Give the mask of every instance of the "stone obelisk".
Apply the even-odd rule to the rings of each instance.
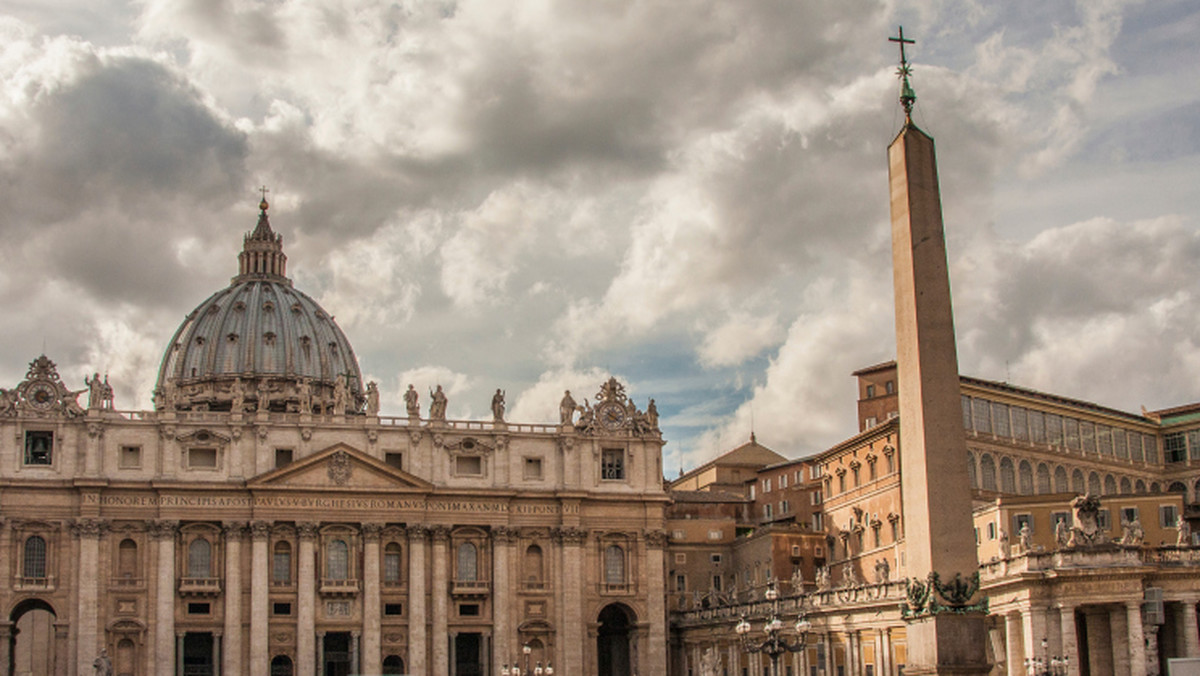
[[[912,124],[911,111],[915,96],[908,82],[909,66],[903,53],[904,37],[900,32],[901,51],[902,103],[906,111],[904,127],[888,149],[893,250],[904,527],[907,573],[910,579],[907,611],[908,674],[986,674],[984,606],[978,593],[978,564],[974,537],[949,278],[933,139]]]

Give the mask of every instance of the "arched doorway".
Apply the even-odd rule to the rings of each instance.
[[[614,603],[601,610],[598,617],[599,624],[597,640],[597,659],[599,676],[631,676],[633,672],[631,642],[633,625],[636,619],[634,612],[624,604]]]
[[[10,641],[10,656],[9,673],[20,674],[54,674],[56,648],[54,644],[56,612],[48,603],[39,599],[28,599],[16,605],[10,615],[13,629]]]

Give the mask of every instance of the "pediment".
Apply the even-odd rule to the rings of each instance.
[[[420,478],[397,469],[348,445],[340,443],[283,467],[260,475],[248,481],[248,488],[321,490],[392,491],[424,491],[432,489],[432,484]]]

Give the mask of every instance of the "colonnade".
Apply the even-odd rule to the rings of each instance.
[[[806,635],[804,649],[780,655],[778,659],[778,674],[771,673],[772,661],[769,655],[759,652],[749,652],[737,641],[706,642],[700,637],[685,643],[686,661],[691,674],[700,674],[706,651],[713,648],[728,674],[736,675],[743,673],[782,676],[899,676],[904,665],[897,661],[897,638],[892,627],[871,627],[860,629],[815,629]],[[795,635],[786,635],[787,639],[795,645]]]

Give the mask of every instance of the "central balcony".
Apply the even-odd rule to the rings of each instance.
[[[359,581],[355,579],[346,579],[322,578],[320,583],[319,592],[322,596],[331,597],[352,597],[358,594],[360,587]]]
[[[209,577],[202,578],[186,577],[179,580],[179,594],[185,596],[212,597],[220,595],[221,591],[221,582],[219,578]]]

